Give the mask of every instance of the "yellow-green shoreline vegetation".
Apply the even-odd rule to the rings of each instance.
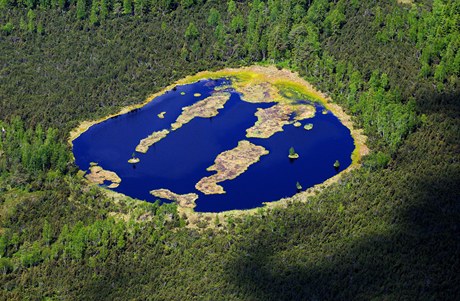
[[[208,171],[216,171],[216,174],[210,175],[212,176],[202,178],[195,186],[195,188],[205,194],[222,194],[226,192],[221,185],[216,184],[228,180],[235,179],[249,168],[249,166],[259,161],[261,156],[266,155],[269,153],[264,147],[256,145],[246,140],[243,140],[238,143],[237,147],[219,154],[215,160],[215,164],[207,168]]]
[[[93,164],[89,167],[90,173],[85,176],[90,182],[101,185],[106,181],[111,182],[111,184],[107,187],[110,188],[114,188],[118,187],[121,182],[121,179],[115,172],[111,171],[105,170],[100,166]]]
[[[344,173],[360,166],[362,157],[368,154],[369,150],[366,145],[367,138],[361,129],[355,128],[350,116],[346,114],[340,106],[336,104],[326,95],[314,88],[312,85],[292,71],[284,69],[279,69],[273,66],[265,66],[255,65],[241,68],[228,68],[217,71],[203,71],[194,75],[188,76],[166,87],[162,90],[158,92],[148,96],[144,102],[137,105],[126,107],[119,112],[94,121],[84,121],[70,133],[69,142],[72,146],[72,141],[87,130],[93,125],[116,116],[121,115],[142,107],[150,102],[156,97],[161,95],[179,85],[184,85],[194,83],[200,80],[228,78],[232,80],[231,87],[238,91],[243,87],[250,85],[256,85],[266,82],[270,83],[277,88],[279,93],[274,97],[273,102],[280,102],[280,101],[292,103],[293,100],[300,99],[309,99],[315,101],[319,101],[327,110],[331,112],[349,129],[354,140],[355,148],[352,154],[352,164],[346,169],[335,176],[316,186],[296,194],[292,197],[272,202],[264,203],[265,206],[272,208],[280,206],[285,206],[291,201],[305,201],[307,196],[337,181]],[[182,208],[180,211],[187,214],[188,218],[197,218],[204,215],[203,213],[197,213],[188,208]],[[227,211],[229,215],[249,214],[258,212],[257,209]],[[214,214],[208,213],[208,217]]]
[[[170,200],[176,202],[180,207],[185,208],[194,208],[196,205],[195,201],[198,199],[198,195],[196,193],[180,194],[175,193],[167,189],[156,189],[149,192],[153,195],[153,196],[164,199]]]
[[[216,92],[210,96],[189,106],[182,108],[182,113],[171,126],[171,128],[173,131],[178,129],[193,119],[197,117],[205,118],[209,118],[217,116],[219,112],[219,110],[223,108],[225,104],[230,98],[230,93],[226,92]]]
[[[138,145],[137,145],[135,150],[138,152],[142,153],[146,153],[148,151],[149,147],[164,138],[169,134],[169,130],[165,129],[163,130],[154,132],[146,138],[142,139]]]

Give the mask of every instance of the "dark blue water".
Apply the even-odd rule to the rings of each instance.
[[[354,148],[353,140],[348,129],[334,116],[330,113],[323,115],[321,106],[316,105],[317,113],[314,118],[302,121],[302,127],[297,128],[292,125],[285,126],[284,130],[267,139],[245,138],[246,130],[256,122],[255,111],[259,108],[267,108],[274,104],[253,104],[242,101],[237,93],[233,91],[230,99],[214,118],[196,118],[152,146],[146,154],[137,154],[141,161],[135,165],[127,163],[140,140],[157,130],[168,129],[181,113],[181,109],[209,96],[216,85],[228,83],[225,79],[216,81],[201,81],[193,84],[181,86],[154,99],[141,109],[116,117],[95,125],[72,142],[76,164],[83,170],[87,170],[92,162],[96,162],[105,169],[116,172],[122,180],[120,186],[114,190],[135,198],[153,202],[155,198],[148,192],[154,189],[165,188],[179,194],[195,192],[199,195],[195,211],[206,212],[218,212],[236,209],[247,209],[261,206],[263,202],[268,202],[295,195],[297,181],[306,189],[324,181],[337,173],[333,166],[335,160],[340,160],[340,171],[351,164],[351,154]],[[244,139],[266,148],[271,153],[261,157],[260,161],[250,166],[247,171],[235,179],[218,183],[224,187],[226,194],[218,195],[204,195],[195,189],[195,184],[202,178],[214,173],[205,170],[213,164],[217,155],[224,151],[236,147],[239,141]],[[292,161],[286,156],[292,145],[299,154],[299,159]],[[302,128],[305,123],[313,123],[313,130],[307,131]],[[158,119],[157,114],[166,110],[165,119]],[[194,97],[193,93],[201,93],[201,97]]]

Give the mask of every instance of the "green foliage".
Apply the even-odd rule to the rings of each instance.
[[[27,14],[28,23],[27,28],[29,32],[33,32],[35,29],[35,14],[33,10],[29,10]]]
[[[84,0],[77,0],[76,9],[76,18],[79,19],[84,19],[86,16],[86,1]]]
[[[13,264],[9,258],[0,258],[0,270],[4,275],[12,271],[14,267]]]
[[[385,168],[388,164],[390,161],[390,156],[382,152],[376,152],[378,153],[373,153],[366,157],[364,164],[364,166],[365,166],[371,169],[378,169]]]
[[[449,0],[416,2],[410,6],[387,2],[357,1],[197,1],[185,11],[181,1],[162,0],[131,3],[131,12],[124,16],[124,2],[98,1],[79,2],[2,1],[1,19],[13,23],[13,29],[0,43],[3,62],[0,68],[6,79],[0,83],[0,124],[7,131],[0,138],[0,279],[3,299],[133,299],[186,300],[198,295],[198,299],[225,300],[380,299],[419,299],[446,300],[458,295],[458,245],[459,145],[458,101],[460,60],[458,38],[458,1]],[[187,228],[185,220],[177,214],[175,205],[161,205],[108,197],[98,189],[90,186],[75,172],[66,142],[68,131],[82,120],[96,119],[129,104],[139,103],[147,95],[186,75],[202,70],[249,64],[258,61],[290,67],[342,105],[368,137],[371,154],[363,159],[363,168],[352,171],[335,184],[300,202],[289,203],[286,208],[258,210],[254,215],[233,216],[226,213],[219,218],[203,219]],[[38,37],[39,23],[47,34]],[[217,229],[205,229],[213,223]]]
[[[211,8],[207,21],[210,26],[217,26],[221,21],[221,16],[218,10],[214,8]]]
[[[92,3],[91,10],[90,14],[89,21],[91,25],[98,25],[99,21],[98,15],[99,13],[99,5],[98,1],[93,1]]]
[[[132,14],[132,1],[130,0],[123,0],[123,13],[128,15]]]
[[[302,187],[300,183],[298,182],[296,182],[296,189],[298,190],[302,190]]]
[[[67,168],[70,157],[69,151],[66,146],[58,140],[58,132],[54,129],[43,130],[40,125],[34,130],[26,130],[22,121],[18,118],[14,118],[10,126],[6,124],[2,126],[5,130],[0,143],[0,150],[3,154],[0,158],[0,165],[4,171],[12,172],[16,170],[24,169],[31,173],[38,173],[50,170],[50,169],[58,171],[60,173],[64,173],[69,169]]]
[[[11,34],[14,29],[14,25],[10,22],[7,23],[1,27],[3,33],[7,35]]]
[[[340,164],[339,160],[336,160],[333,165],[335,169],[336,167],[336,169],[340,168]]]
[[[196,26],[194,22],[190,22],[188,27],[187,28],[185,32],[185,38],[190,40],[194,40],[194,39],[198,38],[199,34],[198,28]]]
[[[194,5],[194,0],[181,0],[180,3],[184,8],[188,8]]]

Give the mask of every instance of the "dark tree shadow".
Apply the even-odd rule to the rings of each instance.
[[[458,299],[460,279],[460,230],[459,225],[460,209],[458,199],[460,192],[456,186],[460,181],[460,176],[458,172],[453,177],[432,179],[428,178],[421,179],[417,185],[423,193],[423,197],[394,217],[400,220],[391,232],[373,235],[365,235],[355,242],[347,243],[343,246],[331,246],[333,253],[326,253],[318,262],[312,262],[307,258],[300,259],[304,255],[289,250],[277,249],[276,243],[262,243],[270,240],[268,232],[255,237],[259,243],[245,242],[250,248],[241,247],[244,251],[239,257],[228,265],[228,281],[237,287],[241,296],[248,296],[253,300],[371,300],[375,299],[392,300],[400,299],[415,300],[453,300]],[[312,229],[312,236],[321,229]],[[293,239],[287,235],[285,242]]]
[[[377,176],[370,180],[376,185],[386,185],[376,192],[362,192],[362,198],[369,207],[358,214],[370,214],[388,202],[392,203],[386,216],[388,220],[384,230],[370,233],[359,233],[360,226],[350,222],[352,215],[347,218],[338,218],[333,228],[319,221],[327,216],[305,210],[305,216],[313,222],[303,225],[295,218],[285,221],[286,232],[282,235],[263,230],[257,235],[250,235],[240,243],[237,249],[242,251],[226,267],[228,283],[239,297],[248,300],[458,300],[460,295],[460,128],[458,116],[460,102],[458,93],[441,96],[419,106],[419,110],[428,114],[431,121],[409,137],[391,168],[381,172],[391,179],[380,184]],[[306,240],[295,242],[299,237],[298,229],[303,227],[305,236],[322,235],[321,245],[316,245]],[[345,231],[336,231],[343,223],[352,229]],[[275,224],[282,224],[279,219]]]

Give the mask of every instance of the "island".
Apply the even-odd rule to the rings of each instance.
[[[164,111],[156,115],[161,119],[164,119],[164,115],[167,113]]]
[[[283,126],[292,123],[297,127],[301,126],[299,121],[305,119],[314,117],[315,113],[315,109],[312,105],[306,104],[294,104],[296,105],[284,102],[283,103],[279,103],[271,107],[264,109],[259,108],[255,114],[258,119],[254,125],[245,132],[247,132],[246,137],[251,138],[268,138],[277,132],[283,131]],[[292,114],[295,114],[294,118],[290,122]]]
[[[177,202],[180,207],[187,208],[193,208],[196,206],[195,202],[198,198],[198,195],[194,193],[182,194],[177,194],[167,189],[156,189],[158,190],[153,190],[149,193],[156,197],[173,201]]]
[[[313,124],[311,123],[307,123],[309,124],[305,124],[304,129],[307,130],[312,130],[313,128]]]
[[[136,164],[140,162],[140,159],[138,158],[134,158],[134,157],[130,159],[129,158],[128,163],[132,164]]]
[[[212,194],[224,194],[225,192],[222,186],[218,185],[217,183],[227,180],[235,179],[249,168],[249,166],[259,161],[261,156],[266,155],[269,153],[264,147],[256,145],[246,140],[238,141],[237,147],[221,153],[216,157],[215,164],[207,168],[208,171],[216,171],[216,174],[210,175],[212,176],[202,178],[195,186],[196,189],[207,195]]]
[[[107,187],[110,188],[117,188],[121,182],[121,179],[115,172],[111,171],[105,170],[100,166],[96,165],[92,165],[89,169],[90,173],[86,175],[86,177],[90,182],[101,185],[106,181],[111,182],[111,184]]]
[[[178,129],[193,119],[197,117],[208,118],[212,117],[217,116],[219,112],[218,110],[223,108],[225,104],[230,98],[231,94],[227,92],[216,92],[210,96],[189,106],[182,108],[182,113],[171,126],[171,128],[173,131]]]
[[[289,150],[289,156],[288,154],[289,159],[297,159],[299,158],[299,154],[297,153],[296,152],[294,148],[295,147],[291,147]]]
[[[169,134],[169,130],[165,129],[163,130],[154,132],[146,138],[142,139],[135,149],[136,151],[141,153],[145,153],[148,151],[149,147],[164,138]]]
[[[246,130],[246,137],[251,138],[268,138],[277,132],[283,131],[283,126],[289,123],[289,115],[293,112],[292,107],[280,104],[277,104],[273,106],[265,109],[258,108],[255,115],[258,119],[254,126]]]

